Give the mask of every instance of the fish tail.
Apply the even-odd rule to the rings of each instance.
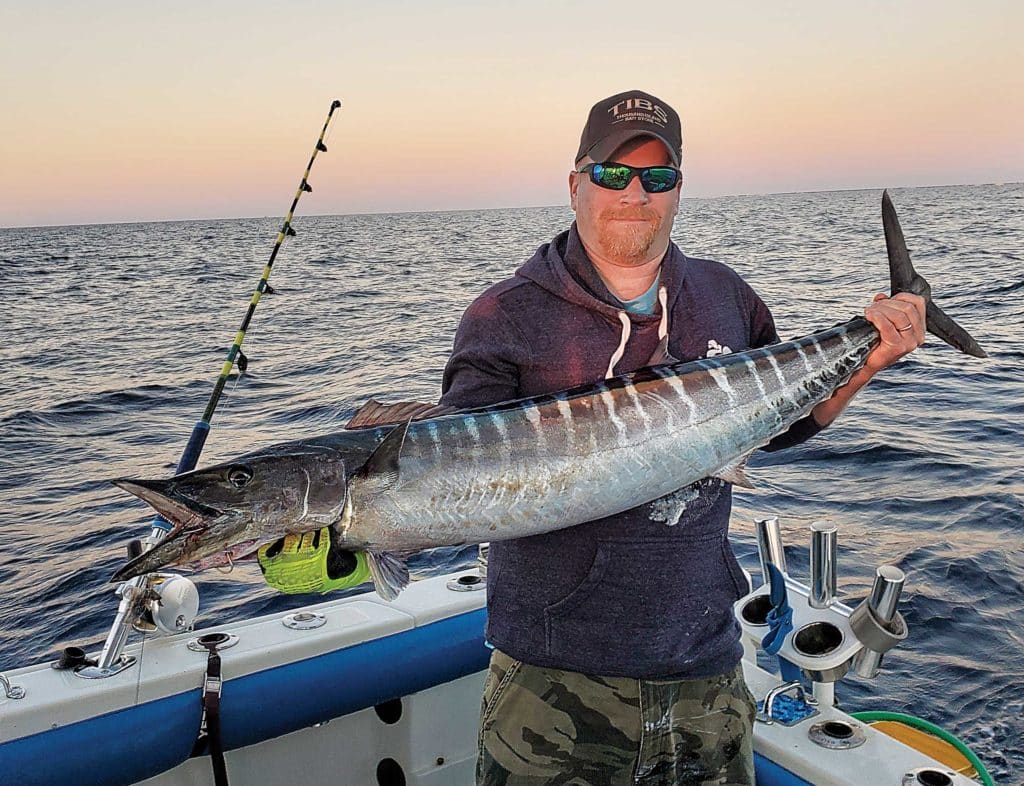
[[[882,192],[882,216],[889,261],[891,294],[907,292],[919,295],[926,300],[926,330],[963,353],[981,358],[988,357],[986,353],[969,333],[944,312],[932,299],[930,285],[913,267],[903,234],[895,209],[887,191]]]

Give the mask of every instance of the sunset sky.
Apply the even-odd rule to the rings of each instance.
[[[639,88],[663,98],[680,111],[684,134],[684,196],[1024,180],[1024,57],[1020,56],[1024,4],[1017,2],[729,2],[560,2],[556,0],[399,2],[126,2],[3,3],[0,18],[0,226],[281,215],[287,207],[332,99],[343,101],[301,211],[308,214],[417,211],[567,204],[566,179],[588,109],[595,101],[624,89]]]

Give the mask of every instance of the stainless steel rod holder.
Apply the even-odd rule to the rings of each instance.
[[[124,647],[127,641],[139,607],[134,598],[134,593],[146,584],[147,576],[143,575],[129,580],[122,595],[117,614],[109,631],[97,663],[97,669],[101,672],[109,674],[121,657]],[[167,531],[159,527],[152,527],[147,545],[151,548],[167,535]]]
[[[773,564],[784,576],[788,573],[778,517],[771,517],[755,521],[755,527],[763,583],[768,584],[767,562]]]
[[[885,622],[890,622],[895,614],[905,580],[905,575],[901,569],[891,565],[882,565],[877,570],[871,594],[869,598],[869,603],[879,618]]]
[[[827,521],[816,521],[811,524],[810,568],[811,586],[808,600],[811,607],[817,609],[823,609],[830,606],[836,595],[837,528],[835,524]]]
[[[890,623],[895,615],[900,596],[905,582],[905,574],[899,568],[889,565],[882,565],[877,570],[871,593],[868,600],[868,604],[879,620],[886,624]],[[866,678],[872,678],[877,675],[882,659],[882,654],[870,649],[864,648],[854,659],[853,667],[857,674]]]

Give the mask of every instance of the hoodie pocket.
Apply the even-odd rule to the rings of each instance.
[[[575,670],[611,675],[630,672],[654,674],[681,672],[717,657],[726,657],[737,636],[738,627],[733,617],[732,604],[741,594],[742,575],[725,539],[719,535],[703,539],[685,540],[659,538],[602,540],[598,543],[594,560],[587,575],[568,595],[544,609],[545,636],[547,655]]]
[[[732,578],[736,592],[737,593],[734,601],[748,594],[751,590],[750,580],[739,563],[732,550],[727,538],[722,540],[721,544],[723,559]]]

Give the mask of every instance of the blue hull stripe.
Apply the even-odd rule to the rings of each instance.
[[[56,784],[79,784],[91,786],[130,784],[172,768],[186,759],[191,752],[201,719],[201,702],[199,689],[134,706],[59,728],[0,744],[0,781],[21,786],[52,786]]]
[[[771,760],[755,752],[754,758],[755,768],[755,781],[758,786],[814,786],[810,782],[803,779]]]
[[[230,649],[224,653],[224,683],[222,701],[222,726],[225,749],[234,749],[266,740],[485,669],[490,655],[482,636],[487,613],[482,609],[284,666],[231,679]],[[0,780],[25,786],[73,783],[77,786],[110,786],[133,783],[166,771],[186,760],[191,753],[201,719],[199,688],[19,739],[0,745]]]
[[[396,698],[423,690],[486,668],[490,654],[482,638],[487,613],[481,609],[359,645],[226,682],[222,699],[222,730],[225,749],[249,745]],[[225,666],[226,675],[230,678],[229,661]]]

